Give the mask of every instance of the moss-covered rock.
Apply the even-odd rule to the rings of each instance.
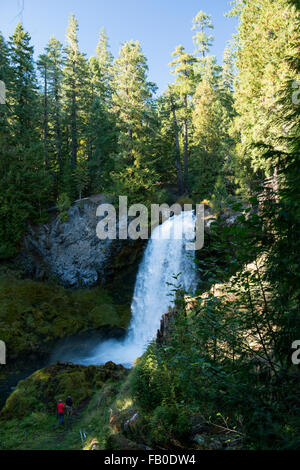
[[[90,399],[97,390],[101,390],[104,384],[109,381],[114,383],[127,376],[128,371],[124,368],[111,363],[101,366],[93,366],[87,367],[71,364],[57,363],[36,372],[31,376],[25,380],[21,381],[8,399],[0,414],[0,420],[21,419],[35,412],[42,412],[55,413],[58,400],[65,400],[68,395],[72,395],[75,410],[79,408]]]
[[[130,303],[124,305],[119,298],[116,303],[110,290],[100,287],[75,291],[69,290],[54,282],[41,282],[28,279],[22,279],[15,271],[1,269],[0,274],[0,339],[6,342],[7,350],[7,359],[8,367],[14,366],[20,361],[34,361],[39,360],[50,352],[53,344],[58,340],[75,334],[93,330],[100,330],[107,327],[112,328],[126,329],[130,321]]]
[[[0,415],[0,450],[98,450],[105,449],[109,438],[113,432],[109,424],[111,406],[116,398],[129,371],[112,363],[97,367],[87,367],[58,363],[36,372],[30,377],[19,383],[13,394],[9,397],[3,410]],[[59,426],[56,411],[56,404],[59,399],[65,400],[70,393],[74,402],[72,418],[66,418],[63,426]]]

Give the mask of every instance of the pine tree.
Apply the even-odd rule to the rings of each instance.
[[[227,113],[221,99],[221,94],[219,89],[214,89],[208,80],[204,80],[198,84],[193,100],[194,107],[193,114],[193,153],[192,157],[193,179],[193,192],[201,199],[211,198],[218,176],[221,172],[225,157],[228,150],[226,143],[226,138],[228,134],[230,121]]]
[[[0,80],[3,81],[6,86],[8,85],[9,81],[11,78],[11,71],[9,61],[9,49],[1,33],[0,34]]]
[[[114,155],[117,151],[117,135],[115,117],[111,111],[113,86],[113,57],[109,50],[108,39],[104,29],[100,32],[99,40],[96,51],[96,56],[91,58],[89,62],[91,87],[90,100],[89,117],[86,129],[87,131],[87,147],[90,191],[94,192],[105,191],[109,191],[111,180],[110,174],[114,168]]]
[[[109,50],[108,37],[103,27],[100,33],[98,44],[96,50],[96,56],[90,59],[90,66],[92,73],[92,82],[95,87],[96,91],[98,97],[109,106],[111,100],[113,89],[113,57]]]
[[[238,176],[244,189],[253,191],[253,182],[259,183],[267,177],[276,176],[277,163],[274,159],[266,160],[263,156],[263,148],[252,144],[273,145],[277,141],[277,150],[284,150],[284,146],[276,138],[282,133],[281,124],[277,124],[281,121],[283,109],[277,99],[280,93],[282,85],[288,78],[296,80],[298,75],[291,69],[287,59],[299,42],[299,32],[296,26],[295,13],[286,0],[279,0],[275,3],[270,0],[254,1],[246,2],[240,8],[240,23],[237,47],[237,65],[239,73],[235,95],[235,106],[237,113],[235,124],[236,137],[241,143],[237,146],[237,150],[239,158],[236,165],[238,169]]]
[[[98,96],[95,96],[91,105],[89,120],[86,129],[87,140],[89,148],[88,149],[89,189],[92,193],[107,192],[110,190],[111,183],[111,173],[114,169],[115,157],[117,150],[117,132],[115,119],[112,113],[109,112],[106,106]]]
[[[176,81],[173,88],[175,93],[180,97],[181,103],[181,118],[183,123],[184,167],[184,185],[186,190],[188,190],[188,178],[189,156],[189,128],[191,116],[191,112],[190,99],[194,92],[195,86],[194,65],[196,61],[195,57],[186,52],[183,46],[178,46],[172,55],[176,58],[169,64],[173,68],[172,72],[176,77]]]
[[[85,56],[79,51],[78,34],[78,23],[74,15],[71,15],[67,31],[67,40],[68,44],[65,50],[66,55],[65,59],[64,76],[65,111],[68,117],[68,123],[70,128],[71,144],[71,164],[73,171],[76,167],[80,142],[79,142],[82,124],[81,120],[86,101],[86,97],[89,75],[88,65]]]
[[[0,81],[4,82],[5,92],[5,97],[0,98],[6,98],[6,104],[0,104],[0,128],[1,140],[5,140],[9,133],[10,133],[8,121],[8,118],[10,114],[9,103],[9,84],[12,79],[12,70],[10,66],[9,55],[9,48],[0,32]]]
[[[230,124],[233,117],[233,70],[232,53],[227,48],[225,52],[223,69],[218,65],[215,57],[208,54],[209,48],[212,43],[213,36],[207,36],[206,29],[212,29],[213,27],[210,17],[201,11],[194,20],[194,29],[200,28],[200,32],[193,38],[198,45],[198,51],[201,55],[195,67],[195,74],[199,82],[193,97],[193,139],[192,164],[193,174],[193,193],[200,199],[216,199],[220,195],[224,193],[223,189],[230,186],[228,178],[232,179],[230,172],[231,153],[233,142],[229,135]]]
[[[25,32],[20,22],[10,40],[10,52],[11,62],[13,69],[13,81],[11,85],[12,102],[15,117],[14,124],[15,138],[24,145],[30,145],[31,139],[36,140],[39,132],[39,122],[37,118],[40,110],[39,105],[37,80],[35,70],[33,58],[33,48],[30,44],[31,37]]]
[[[214,37],[211,35],[207,35],[206,30],[214,29],[211,19],[211,15],[206,14],[202,11],[200,11],[193,20],[193,24],[192,31],[196,31],[196,32],[193,38],[194,44],[196,49],[195,51],[195,55],[199,54],[204,59],[212,44]]]
[[[46,54],[42,54],[39,58],[37,65],[39,71],[43,81],[43,102],[44,118],[43,122],[44,138],[44,161],[47,169],[49,166],[49,103],[48,96],[49,74],[50,62],[49,58]]]
[[[228,44],[225,49],[224,52],[223,58],[222,75],[222,83],[223,89],[227,92],[231,93],[233,92],[235,75],[234,74],[234,58],[233,54],[232,45]]]
[[[40,118],[41,107],[38,94],[37,83],[33,59],[33,48],[30,44],[30,37],[19,22],[10,41],[11,80],[9,84],[9,106],[11,110],[10,121],[11,136],[9,145],[5,147],[1,153],[1,175],[0,188],[1,198],[0,205],[1,227],[1,244],[0,251],[2,257],[7,257],[13,254],[17,243],[21,237],[29,219],[34,221],[41,220],[44,215],[44,209],[50,194],[50,182],[44,166],[43,147],[40,138],[41,125]]]
[[[184,193],[184,184],[182,166],[182,161],[180,143],[180,130],[179,123],[177,117],[177,112],[180,107],[180,100],[176,94],[171,86],[169,86],[163,98],[163,102],[166,109],[167,117],[167,121],[169,129],[169,134],[171,130],[172,140],[172,145],[170,145],[171,151],[174,156],[176,171],[177,169],[177,178],[178,194],[181,195]]]
[[[120,51],[119,57],[115,60],[114,75],[114,80],[115,92],[113,96],[113,108],[120,121],[120,147],[126,151],[129,161],[132,165],[137,155],[136,149],[143,134],[146,123],[145,120],[150,104],[155,85],[147,81],[148,65],[145,57],[142,52],[141,47],[139,42],[130,41],[124,44]]]
[[[52,37],[49,42],[46,48],[46,52],[49,63],[48,77],[49,85],[49,90],[51,125],[51,129],[52,133],[51,137],[52,141],[53,157],[53,164],[55,172],[59,171],[59,177],[62,177],[63,167],[63,151],[62,110],[63,106],[62,97],[63,67],[64,64],[62,54],[62,45],[56,38]]]
[[[138,197],[138,193],[144,190],[149,191],[156,177],[151,166],[152,155],[151,142],[153,135],[151,123],[152,109],[153,104],[152,97],[153,93],[156,89],[155,85],[147,80],[148,67],[146,59],[142,52],[141,47],[139,42],[129,41],[123,45],[114,66],[114,93],[112,99],[112,110],[117,119],[119,133],[118,144],[118,156],[117,163],[121,171],[115,174],[120,176],[122,183],[126,185],[127,190]],[[133,188],[129,189],[129,180],[131,177],[132,187]]]

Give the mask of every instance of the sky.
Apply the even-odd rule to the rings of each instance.
[[[65,43],[65,32],[70,14],[74,13],[79,23],[79,35],[80,49],[89,57],[94,54],[98,40],[99,33],[102,27],[106,29],[113,55],[117,56],[122,43],[128,40],[139,40],[149,65],[149,79],[158,85],[160,94],[164,91],[168,83],[173,81],[168,65],[172,59],[171,54],[179,44],[183,44],[187,51],[192,53],[194,49],[193,43],[192,20],[201,9],[212,16],[215,40],[211,51],[222,64],[223,52],[227,42],[231,39],[237,28],[237,20],[224,17],[224,13],[230,9],[228,0],[52,0],[0,0],[0,30],[6,39],[12,35],[18,21],[22,21],[25,29],[30,33],[35,50],[35,57],[43,51],[49,39],[53,35],[62,42]]]

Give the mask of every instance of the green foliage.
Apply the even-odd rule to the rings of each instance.
[[[149,347],[147,353],[139,362],[137,366],[134,370],[131,379],[131,387],[132,393],[138,404],[142,406],[144,410],[149,411],[154,409],[159,406],[168,390],[168,386],[167,373],[164,371],[159,369],[156,355],[153,347]],[[159,376],[157,380],[157,373],[159,370]]]
[[[119,376],[123,373],[124,369],[118,370],[118,366],[112,365],[111,370],[109,366],[92,367],[87,368],[78,366],[65,366],[53,365],[36,372],[29,378],[19,383],[17,388],[8,399],[0,415],[0,419],[21,418],[33,412],[41,412],[45,410],[49,412],[55,413],[57,404],[59,399],[65,401],[66,397],[71,394],[75,408],[92,396],[95,386],[100,388],[110,375],[115,378]],[[112,372],[115,368],[116,372]]]
[[[61,193],[58,199],[57,204],[58,209],[59,213],[58,217],[59,217],[60,222],[66,222],[68,219],[69,215],[69,211],[71,207],[71,202],[67,194],[65,193]]]
[[[286,149],[280,137],[287,128],[282,126],[285,119],[284,111],[277,99],[281,93],[283,85],[287,80],[297,80],[299,71],[289,67],[289,59],[299,41],[299,32],[297,14],[287,0],[281,0],[275,4],[270,0],[256,1],[250,2],[239,2],[245,4],[241,10],[241,18],[237,43],[237,65],[239,73],[235,94],[235,107],[237,114],[234,125],[234,131],[236,132],[238,160],[236,164],[238,171],[237,175],[243,185],[246,194],[255,189],[255,184],[274,174],[274,169],[278,163],[274,153],[271,159],[266,157],[263,147],[257,144],[270,145],[280,152],[284,153]]]
[[[200,11],[193,20],[193,25],[192,29],[193,31],[198,29],[193,39],[196,49],[195,53],[200,54],[203,58],[209,50],[210,46],[212,45],[213,35],[207,36],[206,29],[213,29],[213,25],[211,21],[211,15],[208,15],[202,11]]]
[[[220,215],[222,211],[226,211],[228,209],[229,203],[229,193],[225,184],[224,179],[221,175],[219,175],[216,182],[213,194],[211,200],[213,209],[215,214]]]
[[[116,117],[118,132],[117,154],[115,158],[115,170],[112,175],[113,188],[117,194],[126,194],[136,202],[139,197],[139,202],[151,199],[154,190],[154,186],[159,180],[159,176],[155,170],[153,159],[154,155],[151,141],[155,136],[155,127],[153,103],[153,94],[156,89],[155,85],[147,80],[148,67],[146,58],[142,52],[139,42],[128,41],[123,45],[115,62],[114,73],[114,92],[112,98],[112,111]]]
[[[10,362],[18,360],[24,360],[31,355],[40,357],[48,353],[54,341],[81,332],[100,329],[104,327],[113,327],[126,328],[130,320],[130,310],[123,305],[116,305],[108,291],[101,288],[97,288],[72,292],[54,283],[39,282],[28,280],[17,279],[15,273],[3,273],[0,278],[0,338],[6,342]]]
[[[33,48],[30,44],[30,35],[23,30],[22,24],[18,24],[14,33],[9,42],[9,50],[1,38],[0,58],[2,79],[9,80],[9,84],[7,96],[7,104],[1,105],[0,118],[4,125],[1,125],[0,136],[1,147],[0,154],[0,170],[1,174],[0,189],[0,204],[1,220],[0,229],[1,239],[0,252],[3,259],[15,254],[17,244],[20,240],[29,220],[36,222],[43,222],[46,218],[45,208],[50,188],[50,179],[44,167],[44,159],[43,148],[39,139],[39,99],[33,59]]]
[[[37,372],[27,379],[19,383],[16,389],[7,402],[5,407],[0,415],[1,425],[0,430],[1,450],[84,450],[91,449],[93,445],[104,450],[110,430],[108,425],[109,417],[109,410],[119,390],[121,384],[128,374],[126,370],[113,364],[107,364],[106,366],[92,367],[51,366]],[[65,400],[70,393],[74,403],[74,413],[72,420],[66,419],[64,427],[58,428],[56,409],[58,399]],[[80,437],[80,431],[86,433],[86,438],[82,441]]]
[[[81,163],[77,165],[74,171],[73,176],[74,181],[76,189],[77,190],[79,199],[81,200],[82,198],[83,191],[88,187],[89,179],[87,164],[85,162],[81,162]]]
[[[2,259],[14,255],[29,221],[35,223],[44,222],[48,216],[46,209],[67,195],[71,201],[95,193],[127,195],[131,202],[143,203],[173,201],[184,193],[193,192],[193,196],[210,197],[223,162],[224,146],[205,157],[198,145],[197,119],[192,118],[195,104],[192,99],[197,87],[201,85],[205,77],[212,80],[211,102],[217,101],[218,111],[210,109],[206,116],[213,115],[216,122],[221,116],[226,126],[221,104],[230,96],[229,91],[218,91],[217,80],[220,70],[210,56],[203,62],[179,46],[174,53],[173,69],[177,79],[163,98],[155,98],[156,85],[148,80],[148,65],[139,43],[131,41],[124,43],[116,60],[110,52],[107,35],[103,29],[100,34],[95,56],[88,61],[80,50],[77,19],[71,14],[66,36],[67,44],[65,48],[55,37],[51,38],[35,67],[30,37],[19,23],[8,46],[1,35],[0,44],[0,78],[12,84],[8,90],[8,106],[1,106],[0,157],[1,178],[0,205],[1,218],[0,231],[1,236],[0,255]],[[206,28],[211,28],[209,16],[200,12],[194,20],[198,53],[205,56],[212,39],[205,34]],[[209,132],[211,122],[208,118],[202,133],[202,143],[210,134],[214,140],[214,128]],[[227,140],[226,132],[219,136],[219,140]],[[206,172],[207,159],[211,164]],[[226,76],[230,79],[230,65]],[[62,218],[66,217],[64,208]],[[37,68],[39,82],[35,72]]]
[[[158,406],[153,413],[149,425],[150,430],[149,435],[150,442],[156,444],[168,444],[172,438],[179,439],[185,437],[190,429],[190,421],[188,415],[184,411],[179,408],[168,406]]]

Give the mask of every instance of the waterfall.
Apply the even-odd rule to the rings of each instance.
[[[168,308],[174,304],[174,287],[179,285],[189,292],[194,290],[196,283],[194,261],[195,252],[186,250],[186,244],[195,238],[195,216],[191,210],[172,217],[159,226],[155,228],[149,241],[140,265],[135,286],[131,309],[132,313],[132,320],[126,337],[121,340],[112,339],[104,341],[93,349],[88,357],[71,359],[75,362],[85,365],[99,365],[111,361],[131,367],[135,360],[143,354],[147,346],[155,337],[156,333],[160,326],[160,321],[163,314],[168,312]]]

